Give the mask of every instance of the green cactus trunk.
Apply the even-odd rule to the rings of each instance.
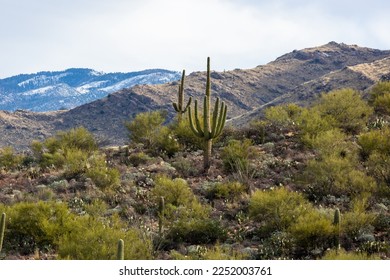
[[[6,214],[4,213],[2,213],[0,224],[0,251],[1,253],[4,238],[5,226]]]
[[[210,90],[211,86],[210,77],[210,58],[207,58],[207,71],[206,90],[203,103],[203,128],[199,118],[198,111],[198,107],[197,100],[195,100],[194,111],[194,115],[193,117],[191,107],[188,108],[188,113],[190,125],[191,129],[195,135],[203,139],[204,143],[203,168],[206,173],[209,170],[210,166],[213,139],[217,138],[221,134],[224,127],[226,121],[227,107],[224,103],[219,104],[220,102],[219,98],[217,98],[214,108],[212,118],[210,114],[210,108],[211,104],[210,97]]]
[[[190,96],[189,100],[184,108],[184,86],[185,74],[185,70],[183,70],[181,80],[178,91],[178,102],[172,104],[176,112],[177,112],[178,120],[179,124],[182,120],[183,114],[186,113],[187,110],[190,105],[192,100]]]
[[[120,260],[124,260],[124,241],[121,239],[118,240],[117,255],[117,259]]]
[[[340,227],[341,217],[340,210],[338,209],[336,209],[334,215],[334,219],[333,223],[336,228],[336,250],[339,250],[341,248],[340,237]]]

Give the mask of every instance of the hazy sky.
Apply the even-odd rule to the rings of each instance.
[[[44,70],[62,70],[73,67],[84,67],[106,72],[124,72],[155,68],[192,71],[205,70],[207,56],[211,56],[211,67],[215,70],[230,70],[236,68],[250,68],[270,62],[279,56],[292,50],[321,45],[333,41],[381,49],[390,49],[390,1],[334,0],[271,0],[267,1],[243,0],[46,0],[0,0],[0,78],[20,73],[32,73]]]

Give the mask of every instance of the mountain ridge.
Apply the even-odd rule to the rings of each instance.
[[[179,79],[181,74],[175,71],[171,71],[162,69],[150,69],[141,71],[124,73],[120,72],[110,73],[99,72],[95,70],[87,68],[70,68],[62,71],[43,71],[31,74],[22,74],[2,79],[0,79],[0,109],[4,110],[13,111],[21,109],[40,112],[49,111],[53,111],[61,109],[70,109],[93,101],[104,97],[111,93],[126,87],[130,87],[139,84],[160,84]]]
[[[238,69],[220,72],[212,71],[211,76],[212,98],[220,97],[228,106],[228,123],[238,126],[245,125],[260,115],[265,107],[272,105],[290,102],[301,104],[308,104],[316,99],[321,93],[344,87],[351,87],[360,91],[365,91],[382,78],[390,74],[390,50],[380,50],[331,42],[325,45],[298,50],[285,54],[266,64],[250,69]],[[24,139],[33,139],[37,136],[42,139],[55,131],[68,129],[77,126],[84,126],[105,143],[112,145],[121,145],[127,142],[127,132],[124,126],[124,122],[132,119],[137,113],[154,110],[166,110],[170,120],[175,116],[171,103],[177,99],[178,80],[160,85],[139,85],[114,92],[103,98],[77,107],[70,110],[55,112],[48,114],[36,114],[29,112],[15,112],[17,118],[21,118],[20,122],[36,122],[41,129],[39,136],[37,131],[24,126]],[[205,72],[193,72],[186,76],[184,92],[187,98],[191,97],[199,100],[204,94],[206,78]],[[22,147],[22,143],[16,137],[18,131],[23,128],[15,129],[5,130],[5,135],[1,145],[12,144]],[[0,128],[6,126],[6,121],[0,119]]]

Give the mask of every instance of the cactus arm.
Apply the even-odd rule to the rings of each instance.
[[[194,114],[195,119],[196,129],[199,133],[200,137],[204,137],[204,135],[205,131],[203,131],[201,126],[198,114],[198,105],[196,100],[195,103],[194,110],[195,110]]]
[[[189,119],[190,127],[193,132],[196,136],[201,138],[203,137],[203,133],[197,130],[197,129],[194,124],[194,121],[192,116],[191,107],[189,107],[188,110]],[[195,103],[196,105],[196,100]]]
[[[214,109],[213,113],[212,122],[211,136],[215,138],[217,127],[219,127],[218,123],[218,119],[219,103],[219,98],[217,98]]]
[[[172,103],[173,106],[176,112],[180,112],[179,105],[176,103]]]
[[[223,129],[226,122],[227,112],[227,106],[226,106],[223,101],[222,103],[219,116],[218,124],[217,129],[215,133],[215,137],[217,137],[221,134]]]

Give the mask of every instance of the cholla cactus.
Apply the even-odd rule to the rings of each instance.
[[[213,113],[211,119],[210,110],[210,66],[210,59],[208,56],[207,61],[207,73],[206,90],[204,98],[203,109],[203,126],[201,125],[201,121],[198,115],[198,107],[197,100],[195,100],[194,112],[194,116],[192,116],[191,106],[188,111],[190,126],[195,135],[203,139],[204,141],[204,153],[203,157],[204,161],[204,171],[207,172],[210,166],[210,161],[212,146],[212,140],[218,137],[221,133],[223,129],[225,124],[227,111],[227,107],[223,101],[220,105],[220,101],[218,97],[214,107]]]
[[[185,74],[185,70],[183,70],[182,75],[181,82],[179,86],[178,95],[178,102],[172,104],[174,108],[177,113],[178,117],[178,122],[180,123],[182,119],[182,115],[186,112],[190,105],[192,100],[192,98],[190,97],[185,107],[183,106],[184,102],[184,84]]]

